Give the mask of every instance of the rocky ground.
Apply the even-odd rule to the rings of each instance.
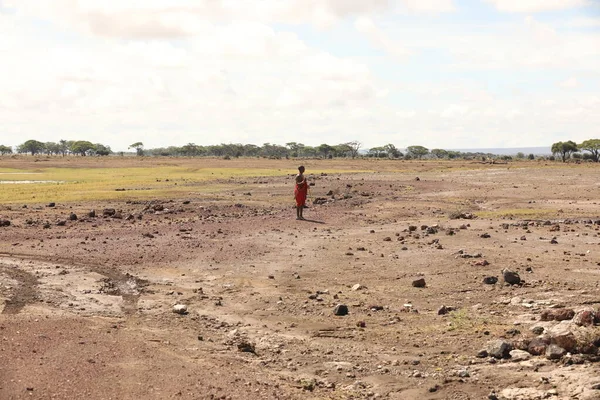
[[[337,399],[354,398],[425,399],[600,399],[600,289],[600,216],[597,166],[529,163],[502,165],[470,163],[379,163],[355,161],[352,168],[377,172],[317,173],[309,177],[314,184],[305,221],[296,221],[291,198],[292,176],[236,179],[232,189],[212,197],[191,191],[185,198],[163,198],[141,201],[63,204],[0,205],[0,399]],[[305,161],[308,171],[328,170],[327,161]]]

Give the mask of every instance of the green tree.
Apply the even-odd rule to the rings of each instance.
[[[11,146],[0,145],[0,155],[12,154],[13,151]]]
[[[384,147],[382,146],[378,146],[380,147],[374,147],[368,150],[368,153],[367,153],[369,157],[379,158],[383,156],[387,156],[387,154]]]
[[[288,142],[290,143],[286,143],[286,147],[291,151],[290,156],[295,157],[300,157],[302,156],[305,145],[301,143],[293,142]]]
[[[200,147],[194,143],[189,143],[183,146],[182,146],[180,150],[182,155],[191,157],[200,155]]]
[[[530,160],[534,160],[535,159],[535,155],[532,153],[528,155],[528,159]]]
[[[360,148],[362,147],[362,143],[358,141],[354,140],[346,143],[344,144],[349,147],[351,158],[353,159],[357,157],[359,153]]]
[[[58,144],[59,146],[59,150],[60,154],[64,157],[67,153],[69,150],[69,145],[67,141],[63,139],[61,139]]]
[[[599,162],[600,158],[600,139],[587,139],[577,146],[581,150],[590,152],[592,160],[595,162]]]
[[[518,152],[515,156],[516,159],[523,159],[525,158],[525,154],[522,152]]]
[[[22,144],[18,146],[17,151],[20,153],[31,153],[32,156],[36,154],[41,153],[44,149],[44,143],[40,142],[36,140],[28,140]]]
[[[577,151],[578,147],[576,143],[572,141],[562,142],[563,141],[552,144],[551,149],[553,155],[559,154],[561,157],[563,162],[566,162],[567,158],[569,158],[571,154]]]
[[[429,149],[426,148],[422,146],[416,145],[412,145],[414,146],[409,146],[407,149],[407,153],[409,154],[414,158],[420,159],[428,154],[429,154]]]
[[[383,146],[383,147],[389,158],[395,158],[393,159],[399,158],[403,156],[402,152],[400,152],[400,150],[396,148],[396,146],[390,143]]]
[[[78,155],[85,156],[91,154],[91,152],[95,150],[95,145],[88,141],[76,141],[71,144],[70,151],[74,154],[80,154]]]
[[[58,143],[52,142],[46,142],[44,145],[44,153],[48,155],[56,155],[60,154],[60,146]]]
[[[110,147],[99,143],[96,144],[94,144],[94,148],[93,150],[96,155],[101,156],[107,156],[113,153]]]
[[[144,144],[141,142],[135,142],[128,147],[128,149],[135,149],[137,157],[138,156],[143,156],[144,154]]]
[[[443,149],[432,149],[431,152],[432,155],[439,159],[448,158],[449,156],[449,152]]]
[[[333,146],[326,144],[322,144],[316,147],[318,153],[325,158],[327,158],[335,153],[335,149]]]

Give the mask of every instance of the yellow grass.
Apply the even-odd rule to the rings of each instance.
[[[21,204],[49,202],[61,202],[145,199],[159,197],[174,197],[191,196],[212,193],[223,193],[223,191],[235,189],[249,191],[249,186],[239,184],[232,180],[246,178],[253,179],[247,183],[253,183],[256,178],[289,175],[294,171],[271,168],[237,168],[221,167],[209,168],[163,165],[153,167],[89,168],[70,167],[18,169],[0,168],[0,181],[52,181],[52,183],[32,183],[0,184],[0,204],[16,203]],[[363,171],[346,171],[333,169],[316,171],[312,173],[355,173]],[[120,192],[116,189],[126,189]]]

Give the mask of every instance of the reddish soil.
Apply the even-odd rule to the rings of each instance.
[[[215,199],[202,194],[151,201],[39,205],[0,205],[0,217],[12,223],[0,229],[0,399],[331,399],[354,398],[426,399],[486,399],[492,392],[505,399],[600,399],[600,365],[593,356],[582,356],[581,363],[535,357],[523,362],[476,357],[489,340],[534,338],[530,325],[548,308],[598,306],[600,269],[598,166],[527,163],[506,166],[465,163],[350,161],[346,168],[356,170],[377,169],[377,173],[309,174],[315,170],[343,167],[343,162],[305,161],[308,177],[315,184],[304,221],[296,221],[292,198],[293,180],[290,176],[239,180],[240,188]],[[289,168],[292,175],[295,165],[290,161],[235,161],[247,166]],[[524,284],[505,285],[501,272],[505,267],[519,272]],[[333,315],[337,304],[348,305],[348,316]],[[23,167],[25,161],[2,161],[2,167]],[[172,312],[175,304],[187,305],[187,315]],[[413,287],[412,281],[424,276],[426,287]],[[483,284],[486,275],[500,278],[497,284]],[[442,304],[458,311],[437,315]],[[122,218],[102,214],[112,207]],[[464,220],[472,212],[483,217]],[[94,208],[96,217],[86,215]]]

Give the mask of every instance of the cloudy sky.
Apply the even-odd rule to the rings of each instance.
[[[358,140],[367,148],[393,142],[396,146],[421,145],[431,148],[471,148],[544,146],[560,140],[582,140],[600,137],[600,0],[0,0],[0,144],[15,145],[29,139],[48,141],[83,139],[108,144],[115,150],[126,150],[128,145],[141,140],[147,148],[188,144],[301,142],[310,145]]]

